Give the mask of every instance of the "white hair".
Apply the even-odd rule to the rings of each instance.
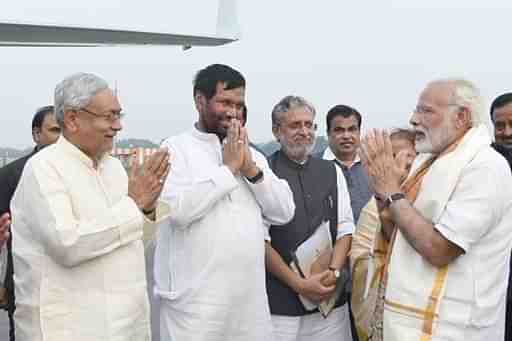
[[[272,126],[276,127],[280,125],[283,119],[283,115],[293,109],[298,108],[305,108],[312,113],[313,117],[315,117],[316,113],[314,106],[302,97],[298,96],[289,95],[280,100],[274,107],[271,114],[272,118]]]
[[[55,100],[54,98],[56,120],[62,128],[64,124],[64,114],[67,109],[78,109],[86,107],[97,93],[108,88],[108,83],[101,78],[93,74],[87,73],[77,73],[67,77],[56,86],[55,91]]]
[[[459,78],[449,78],[447,79],[443,79],[432,82],[433,83],[447,83],[453,85],[452,103],[458,106],[465,107],[470,111],[471,119],[471,126],[476,127],[482,125],[486,126],[487,130],[493,135],[493,126],[490,118],[485,108],[485,102],[478,88],[471,82],[465,79]]]

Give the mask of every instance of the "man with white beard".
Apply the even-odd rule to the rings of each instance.
[[[269,157],[269,164],[278,177],[287,180],[293,193],[296,209],[294,217],[286,226],[270,226],[270,242],[266,244],[267,289],[274,330],[274,340],[279,341],[337,340],[352,341],[346,291],[341,293],[333,310],[325,319],[317,309],[309,311],[301,304],[300,295],[316,303],[329,299],[335,293],[336,283],[342,281],[340,274],[347,261],[354,224],[346,182],[342,172],[333,162],[316,158],[310,156],[314,146],[316,126],[314,122],[315,110],[304,98],[293,96],[286,96],[272,110],[272,128],[274,136],[281,145],[281,149]],[[316,231],[328,225],[334,249],[325,259],[322,265],[311,271],[311,276],[302,277],[291,269],[292,256],[299,245],[310,238]],[[344,286],[339,283],[338,288]]]
[[[509,164],[491,147],[490,124],[489,117],[484,110],[480,93],[472,83],[457,78],[432,82],[422,91],[410,121],[416,133],[416,149],[419,153],[405,182],[401,183],[402,170],[395,163],[389,136],[383,131],[371,131],[362,143],[361,156],[368,170],[371,185],[374,189],[379,211],[387,210],[388,221],[382,224],[382,233],[389,243],[381,284],[383,294],[376,306],[381,316],[380,325],[376,322],[368,340],[400,341],[405,340],[463,340],[467,341],[488,340],[503,340],[504,336],[507,283],[512,237],[509,226],[512,219],[512,179]]]

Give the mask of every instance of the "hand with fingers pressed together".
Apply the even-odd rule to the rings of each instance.
[[[245,128],[241,127],[241,124],[239,120],[233,119],[228,129],[226,137],[222,141],[223,148],[222,149],[223,164],[227,166],[234,175],[238,175],[239,174],[244,163],[246,144],[246,137]]]
[[[241,131],[243,137],[244,145],[244,161],[240,170],[241,174],[245,177],[250,179],[258,175],[261,170],[257,166],[253,159],[252,154],[250,148],[248,133],[246,128],[242,126]]]
[[[361,143],[360,153],[362,161],[367,170],[370,184],[376,194],[383,198],[386,198],[395,193],[400,192],[400,186],[404,176],[406,176],[403,163],[397,163],[394,157],[390,138],[388,132],[381,130],[373,129],[364,137]]]
[[[412,153],[408,150],[401,150],[394,156],[396,165],[401,174],[400,177],[400,183],[403,183],[407,177],[411,168],[412,162],[415,158],[415,154],[410,154]]]
[[[170,170],[170,155],[168,149],[160,149],[141,165],[139,166],[137,154],[132,158],[132,162],[128,185],[128,194],[135,202],[141,211],[147,215],[153,214],[156,208],[158,199],[162,190]]]

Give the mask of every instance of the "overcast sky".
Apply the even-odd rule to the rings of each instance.
[[[0,48],[1,111],[0,118],[0,146],[27,147],[31,145],[30,122],[35,108],[53,102],[53,89],[58,82],[71,73],[81,71],[96,73],[118,87],[121,103],[127,114],[121,137],[147,138],[156,142],[190,128],[197,116],[192,103],[192,79],[197,70],[211,63],[225,63],[239,69],[247,79],[247,101],[249,109],[249,131],[252,140],[259,142],[271,140],[270,110],[279,99],[290,94],[303,96],[316,106],[320,135],[325,133],[325,112],[335,104],[349,104],[363,113],[363,128],[405,126],[423,85],[434,78],[456,76],[468,78],[477,84],[488,101],[502,92],[512,90],[510,34],[510,18],[512,2],[503,0],[462,1],[434,0],[357,1],[355,5],[345,1],[300,1],[296,0],[262,1],[239,0],[238,5],[242,40],[222,47],[199,48],[183,51],[178,47],[68,48]],[[189,13],[195,13],[197,23],[206,23],[210,18],[195,2]],[[125,17],[155,23],[149,14],[123,12]]]

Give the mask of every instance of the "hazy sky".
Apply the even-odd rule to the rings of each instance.
[[[53,89],[58,82],[71,73],[81,71],[96,73],[118,87],[122,106],[128,114],[121,137],[148,138],[156,142],[190,128],[197,116],[192,103],[192,79],[197,70],[211,63],[225,63],[239,69],[247,78],[247,101],[249,108],[249,128],[251,139],[258,142],[271,139],[270,110],[279,99],[289,94],[302,95],[316,106],[320,135],[325,133],[325,112],[334,105],[343,103],[353,106],[363,114],[363,128],[405,126],[419,93],[426,82],[438,77],[461,76],[475,82],[489,101],[499,93],[512,90],[510,34],[510,17],[512,2],[493,0],[478,1],[416,0],[374,1],[360,0],[351,4],[345,1],[301,1],[297,0],[261,1],[238,0],[240,26],[243,35],[240,41],[222,47],[199,48],[183,51],[178,47],[80,48],[0,48],[1,111],[0,118],[0,146],[27,147],[31,145],[30,122],[35,108],[53,102]],[[118,11],[127,19],[152,21],[151,14],[121,7]],[[210,6],[201,7],[200,0],[189,12],[195,14],[198,25],[209,21],[212,16],[203,14]],[[121,6],[121,1],[112,1],[112,9]],[[159,10],[158,19],[165,18]]]

